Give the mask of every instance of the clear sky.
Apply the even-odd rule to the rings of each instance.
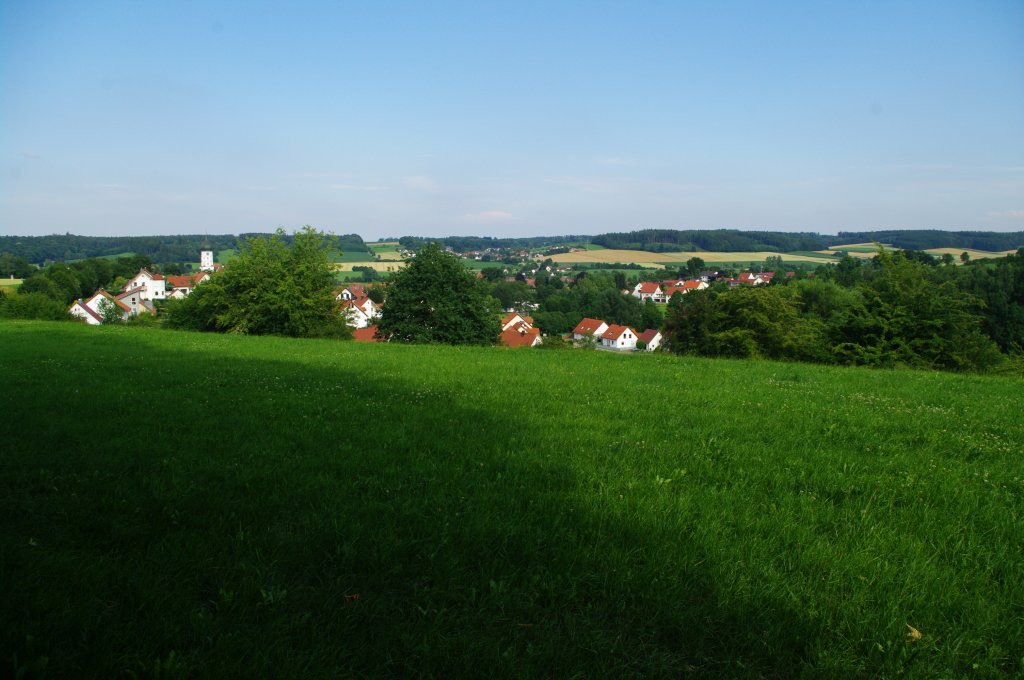
[[[821,231],[913,228],[1024,230],[1024,0],[829,2],[634,1],[287,2],[4,0],[0,5],[0,233],[119,235],[290,230],[307,223],[335,233],[358,232],[366,238],[412,234],[538,235],[657,228],[729,228]]]

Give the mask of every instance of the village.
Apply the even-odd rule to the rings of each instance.
[[[161,301],[185,299],[194,290],[222,270],[224,265],[214,262],[213,250],[202,250],[197,272],[180,275],[167,275],[151,272],[145,266],[125,283],[121,292],[110,292],[101,288],[88,297],[77,300],[69,307],[68,314],[89,325],[99,325],[113,321],[123,322],[144,315],[156,316]],[[574,347],[616,352],[655,351],[662,347],[664,338],[659,328],[639,330],[631,326],[612,323],[600,318],[584,317],[570,332],[557,334],[559,340]],[[622,295],[666,306],[677,296],[707,289],[712,283],[721,282],[730,287],[770,285],[775,272],[742,272],[735,279],[715,270],[705,270],[697,277],[638,282],[631,288],[621,289]],[[360,283],[351,283],[334,290],[339,313],[344,317],[356,342],[383,342],[375,322],[381,316],[386,302],[380,298],[373,300],[371,291]],[[546,336],[535,324],[534,318],[522,308],[507,307],[500,321],[498,344],[510,348],[541,347]],[[536,287],[536,279],[520,275],[503,277],[508,284],[520,281],[528,287]],[[547,272],[558,275],[563,284],[571,285],[575,280],[547,265]],[[479,280],[485,278],[479,270],[475,275]],[[785,272],[786,277],[793,277],[795,272]],[[527,303],[525,307],[538,307],[535,303]],[[536,275],[538,267],[528,271]],[[376,290],[387,289],[383,283]]]

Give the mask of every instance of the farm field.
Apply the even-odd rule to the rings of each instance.
[[[335,262],[335,271],[352,271],[354,267],[360,266],[363,267],[370,267],[381,273],[397,271],[403,267],[404,263],[400,261],[351,261],[347,262]]]
[[[629,677],[1019,677],[1024,670],[1024,554],[1024,420],[1024,390],[1018,378],[587,352],[403,346],[198,334],[129,327],[88,327],[70,323],[0,322],[0,575],[0,666],[5,676],[102,677]],[[162,405],[152,417],[135,409],[143,396]],[[111,415],[139,413],[130,424]]]
[[[611,249],[598,250],[559,254],[550,256],[555,263],[601,263],[647,264],[684,263],[692,257],[699,257],[707,263],[761,262],[769,256],[781,255],[786,262],[835,263],[835,258],[827,256],[794,255],[764,251],[752,252],[714,252],[710,251],[690,252],[667,252],[657,253],[631,250]]]
[[[23,282],[23,279],[0,279],[0,289],[13,290],[17,289]]]
[[[400,261],[403,259],[399,253],[400,244],[396,241],[390,242],[380,242],[366,243],[372,254],[377,255],[383,260]]]
[[[935,248],[924,251],[939,256],[948,253],[954,256],[959,262],[959,257],[963,252],[967,252],[971,259],[979,259],[1000,258],[1014,254],[1017,250],[1010,250],[995,252],[979,250],[967,248]]]

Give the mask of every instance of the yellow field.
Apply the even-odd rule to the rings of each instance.
[[[820,258],[803,255],[794,255],[764,251],[726,252],[709,251],[705,252],[674,252],[656,253],[630,250],[606,249],[551,255],[550,259],[559,263],[595,263],[652,264],[662,262],[685,262],[694,257],[698,257],[708,263],[761,261],[770,256],[781,255],[786,262],[834,263],[835,259],[824,255]]]
[[[13,288],[21,285],[24,279],[0,279],[0,287],[9,287]]]
[[[845,252],[848,256],[856,258],[867,259],[873,258],[877,253],[877,249],[870,252],[862,251],[844,251],[842,247],[836,247],[836,250],[825,250],[815,251],[823,254],[824,255],[833,255],[837,252]],[[894,250],[891,247],[886,250]],[[833,259],[831,260],[834,262],[837,260]]]
[[[353,271],[353,267],[370,267],[379,272],[392,272],[397,271],[405,265],[402,261],[370,261],[368,262],[355,262],[335,263],[333,268],[337,271]]]
[[[954,256],[959,262],[959,257],[963,252],[967,252],[971,259],[999,258],[1014,254],[1016,250],[1009,250],[996,252],[977,250],[965,248],[937,248],[933,249],[927,249],[926,252],[939,256],[948,253]]]

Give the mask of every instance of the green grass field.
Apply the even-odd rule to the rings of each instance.
[[[0,321],[0,660],[4,677],[45,673],[53,677],[688,677],[735,678],[1020,677],[1024,669],[1024,459],[1024,384],[1015,378],[586,352],[400,346],[177,333],[155,329]]]
[[[0,279],[0,288],[9,291],[14,291],[23,283],[23,279],[12,279],[9,278],[5,279]]]

